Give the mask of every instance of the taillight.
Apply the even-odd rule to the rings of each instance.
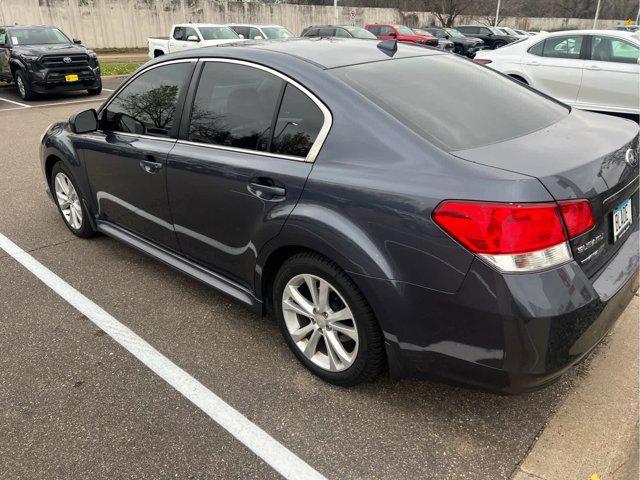
[[[488,59],[476,58],[474,58],[473,61],[484,65],[492,63],[492,60]]]
[[[566,226],[569,238],[573,238],[584,233],[592,228],[595,224],[592,211],[591,206],[588,200],[582,199],[580,200],[570,200],[558,202],[565,226]]]
[[[557,203],[493,203],[462,201],[444,201],[433,211],[433,218],[435,222],[461,244],[500,270],[507,272],[520,272],[540,270],[564,263],[572,259],[559,207]]]

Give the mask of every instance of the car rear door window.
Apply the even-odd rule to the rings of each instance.
[[[188,137],[189,141],[253,150],[268,151],[271,135],[271,128],[284,83],[282,79],[263,70],[244,65],[222,62],[206,62],[201,75],[192,109]]]
[[[101,113],[101,129],[107,131],[129,133],[161,137],[170,137],[174,124],[177,104],[180,94],[185,87],[186,79],[192,68],[191,63],[186,62],[160,66],[141,74],[121,90],[114,99]]]
[[[639,56],[639,47],[621,39],[599,35],[592,36],[591,55],[591,59],[595,61],[601,61],[619,63],[624,63],[637,64]]]
[[[272,141],[272,153],[301,157],[307,156],[324,123],[324,115],[318,106],[308,96],[295,86],[287,84],[279,111]]]
[[[582,46],[583,36],[578,35],[576,36],[569,36],[549,37],[544,41],[543,54],[544,57],[576,59],[580,59],[580,54]]]
[[[319,36],[324,37],[330,37],[334,36],[335,29],[329,28],[321,28],[319,32]]]
[[[367,28],[370,32],[377,36],[379,36],[380,35],[381,27],[376,25],[372,25]]]
[[[176,40],[186,40],[186,36],[185,35],[186,29],[183,27],[177,27],[174,29],[173,38]]]

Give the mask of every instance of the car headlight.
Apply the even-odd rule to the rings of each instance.
[[[35,55],[29,55],[23,54],[19,57],[23,60],[27,62],[34,62],[38,60],[39,58],[39,56]]]

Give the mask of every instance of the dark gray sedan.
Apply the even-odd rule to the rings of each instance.
[[[215,288],[260,313],[275,316],[290,349],[307,368],[325,380],[345,387],[369,380],[388,368],[392,376],[424,376],[512,393],[542,387],[585,356],[602,339],[632,297],[638,283],[638,126],[631,121],[574,110],[484,67],[437,50],[398,44],[332,38],[296,40],[191,50],[153,60],[134,73],[97,112],[89,109],[47,129],[41,143],[42,169],[52,196],[69,230],[82,238],[105,233]]]

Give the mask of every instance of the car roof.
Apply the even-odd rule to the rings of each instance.
[[[277,27],[286,28],[281,25],[273,24],[259,24],[239,23],[231,23],[226,25],[226,26],[230,26],[251,27],[256,27],[260,28],[267,27]]]
[[[0,28],[7,28],[5,29],[14,28],[57,28],[59,27],[54,27],[47,25],[29,25],[15,24],[13,25],[0,25]]]
[[[268,52],[279,55],[287,55],[298,60],[304,61],[323,69],[335,68],[349,65],[376,62],[402,58],[437,55],[447,55],[439,50],[405,44],[397,42],[397,50],[392,57],[377,47],[380,41],[333,37],[303,37],[297,38],[265,41],[261,40],[237,42],[221,46],[207,47],[187,50],[174,54],[158,57],[157,63],[168,60],[191,57],[212,58],[218,57],[225,58],[249,58],[258,50],[262,52]]]
[[[228,27],[228,25],[226,24],[201,23],[200,23],[180,23],[173,25],[176,27]]]

